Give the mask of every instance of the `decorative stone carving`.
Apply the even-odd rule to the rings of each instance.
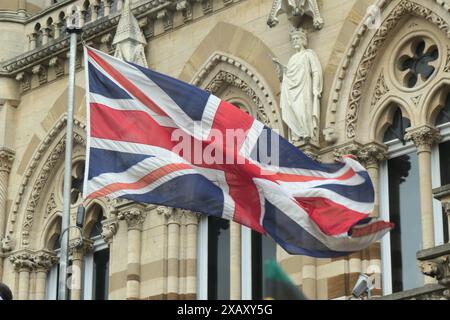
[[[56,77],[57,78],[63,77],[65,73],[65,68],[64,61],[60,58],[56,57],[52,57],[49,61],[49,66],[54,68]]]
[[[447,50],[447,56],[446,63],[444,68],[444,72],[450,72],[450,47],[448,47]]]
[[[41,251],[37,253],[36,253],[33,258],[35,268],[39,271],[41,271],[48,272],[59,260],[59,258],[53,253],[46,251]]]
[[[52,193],[48,202],[47,203],[45,211],[44,220],[48,218],[53,211],[57,206],[55,199],[55,195],[56,194]]]
[[[40,85],[47,83],[48,75],[47,68],[40,64],[36,65],[32,68],[32,74],[37,75],[39,82]]]
[[[420,268],[422,273],[428,276],[435,278],[441,285],[450,286],[450,243],[442,245],[429,249],[422,250],[417,253],[418,264]]]
[[[182,12],[183,18],[185,23],[193,19],[193,11],[191,2],[188,0],[178,0],[176,6],[176,10]]]
[[[386,84],[386,82],[384,76],[384,72],[380,73],[380,74],[376,84],[374,95],[371,102],[371,107],[374,107],[379,101],[382,97],[390,91],[389,87]]]
[[[113,42],[116,47],[114,56],[124,60],[130,61],[145,67],[148,67],[147,61],[145,55],[145,47],[147,44],[144,35],[141,30],[138,22],[132,13],[129,0],[126,0],[124,6]]]
[[[7,252],[11,251],[13,248],[13,239],[9,236],[11,235],[7,235],[2,239],[1,240],[1,250],[0,251]]]
[[[158,11],[156,18],[162,20],[164,30],[167,31],[173,28],[173,20],[174,16],[172,10],[167,9],[163,9],[165,10]]]
[[[277,18],[282,12],[286,13],[290,22],[292,26],[296,27],[300,27],[304,19],[305,15],[313,18],[313,24],[316,29],[322,29],[324,22],[321,16],[319,8],[316,0],[274,0],[267,22],[270,27],[276,26],[279,22]]]
[[[113,50],[112,42],[114,38],[112,34],[110,33],[106,33],[108,34],[103,35],[100,40],[101,45],[100,46],[100,50],[104,51],[108,53],[112,52]]]
[[[411,14],[417,16],[422,17],[436,25],[450,37],[449,26],[447,21],[429,9],[419,4],[407,0],[403,0],[395,8],[377,31],[369,45],[365,51],[357,70],[353,83],[349,99],[346,116],[346,132],[347,138],[354,138],[356,134],[356,125],[358,117],[359,108],[361,103],[362,94],[367,79],[370,74],[371,69],[380,49],[390,33],[397,25],[402,17],[407,14]]]
[[[16,76],[15,80],[16,79],[19,83],[20,81],[22,92],[23,92],[27,91],[31,89],[31,75],[27,72],[19,72]]]
[[[345,155],[352,155],[358,158],[358,156],[361,151],[363,146],[360,143],[356,142],[350,142],[343,145],[336,147],[334,151],[333,150],[333,154],[335,161],[340,161],[341,157]]]
[[[75,239],[70,240],[69,245],[69,255],[72,255],[74,259],[81,259],[84,255],[88,254],[93,251],[94,248],[93,241],[89,239],[85,239],[81,240],[77,238]]]
[[[14,160],[14,158],[15,152],[9,149],[5,148],[1,147],[3,148],[0,148],[0,172],[4,171],[5,172],[9,173],[11,170],[12,164]],[[0,183],[1,185],[1,180]]]
[[[113,238],[117,233],[119,226],[119,225],[116,218],[111,218],[113,219],[108,219],[102,223],[102,231],[101,235],[103,239],[106,243],[111,244]]]
[[[157,206],[156,210],[157,214],[162,215],[164,215],[167,219],[173,213],[171,212],[175,209],[169,207],[163,206]]]
[[[412,97],[411,100],[416,107],[417,107],[421,99],[422,95],[417,95],[419,96]]]
[[[200,0],[202,5],[203,13],[204,15],[208,15],[208,14],[212,13],[213,9],[213,0]]]
[[[423,274],[434,278],[440,281],[444,280],[445,283],[450,283],[450,267],[449,256],[443,256],[445,257],[440,257],[436,259],[428,261],[420,261],[419,264],[420,269]]]
[[[9,257],[9,261],[14,265],[15,270],[19,271],[19,272],[23,270],[27,271],[31,271],[35,266],[35,262],[32,253],[28,252],[20,252],[18,253],[13,255]]]
[[[312,49],[306,49],[307,43],[307,34],[303,29],[291,28],[290,36],[292,45],[297,52],[289,60],[287,66],[282,65],[277,58],[273,58],[274,63],[281,82],[281,97],[280,102],[283,121],[290,127],[292,141],[297,141],[310,138],[313,143],[319,143],[320,109],[320,100],[323,88],[323,79],[322,68],[317,54]]]
[[[126,209],[122,211],[119,211],[118,215],[118,219],[120,220],[124,220],[126,221],[128,226],[128,230],[139,229],[141,228],[146,218],[147,214],[144,210],[137,208],[129,208],[131,209]]]
[[[416,146],[419,152],[424,149],[427,150],[431,149],[432,145],[441,140],[441,136],[438,129],[425,125],[421,127],[415,128],[411,128],[407,129],[407,133],[405,135],[405,140],[407,141],[411,140]]]
[[[387,159],[387,151],[385,146],[377,143],[372,143],[362,147],[357,153],[357,157],[361,164],[366,168],[370,166],[378,166],[378,163]]]
[[[27,246],[29,245],[29,233],[33,224],[34,212],[39,202],[44,187],[53,169],[58,162],[61,161],[65,146],[65,140],[63,136],[47,159],[40,173],[34,181],[34,184],[26,206],[26,210],[24,222],[22,226],[22,245]],[[28,183],[29,178],[31,177],[38,162],[49,146],[54,138],[64,127],[66,119],[64,116],[52,130],[39,148],[32,161],[25,175],[24,181],[19,190],[18,198],[14,205],[11,220],[12,224],[11,227],[14,225],[17,213],[24,193],[25,187]],[[74,135],[74,144],[78,144],[85,145],[85,141],[82,136],[75,132]],[[75,120],[73,126],[84,129],[84,126],[79,121]],[[10,229],[9,232],[12,233],[14,229]]]

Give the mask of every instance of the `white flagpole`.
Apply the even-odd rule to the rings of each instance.
[[[74,102],[75,72],[75,67],[77,48],[77,35],[82,32],[79,23],[79,11],[72,11],[67,21],[67,31],[70,35],[70,47],[69,70],[68,93],[67,119],[65,152],[64,175],[63,198],[63,208],[61,232],[61,241],[60,262],[58,288],[58,300],[67,300],[68,287],[67,284],[67,268],[68,260],[69,238],[70,216],[70,204],[71,180],[73,144],[73,124]]]

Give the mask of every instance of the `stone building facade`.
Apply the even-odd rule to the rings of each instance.
[[[182,210],[117,200],[100,199],[88,202],[82,242],[77,232],[71,231],[71,299],[256,299],[264,296],[263,260],[274,256],[310,299],[348,299],[360,272],[375,274],[376,288],[373,293],[386,298],[448,298],[449,251],[445,245],[449,241],[448,208],[445,185],[450,184],[450,5],[448,0],[342,0],[294,1],[295,7],[288,7],[288,1],[255,0],[136,0],[131,2],[119,0],[0,0],[0,248],[0,280],[10,285],[17,299],[55,299],[62,205],[62,177],[65,143],[68,60],[68,37],[65,31],[65,20],[69,9],[80,10],[84,43],[114,55],[125,38],[114,42],[121,14],[130,7],[129,37],[134,31],[140,51],[139,60],[153,69],[201,87],[242,108],[288,138],[289,130],[282,119],[280,107],[280,82],[271,57],[286,63],[294,53],[290,43],[290,29],[293,23],[308,33],[308,47],[317,54],[323,69],[323,90],[321,97],[319,142],[298,142],[298,147],[319,160],[329,162],[345,154],[354,154],[368,170],[377,193],[374,215],[396,223],[398,227],[380,242],[365,250],[340,259],[318,259],[302,256],[290,256],[270,240],[237,225]],[[72,211],[71,223],[75,225],[75,214],[81,198],[86,142],[84,64],[80,42],[76,69]],[[291,8],[313,8],[299,13]]]

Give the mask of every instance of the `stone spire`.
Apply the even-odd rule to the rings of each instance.
[[[131,12],[130,0],[126,0],[122,10],[120,19],[113,42],[116,47],[115,53],[115,57],[135,63],[144,67],[148,67],[145,55],[144,49],[147,43],[143,34],[140,28],[137,20]]]

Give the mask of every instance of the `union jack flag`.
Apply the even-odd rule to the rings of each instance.
[[[325,164],[314,161],[276,133],[238,108],[197,87],[137,65],[114,58],[100,51],[85,47],[86,66],[88,131],[87,160],[84,192],[86,198],[107,197],[113,198],[120,197],[134,201],[185,209],[231,220],[264,234],[268,234],[289,253],[321,257],[336,257],[363,249],[379,239],[393,227],[391,223],[368,218],[374,207],[374,190],[367,172],[356,160],[345,156],[340,163]],[[229,132],[242,132],[229,139]],[[180,148],[181,144],[190,148]]]

